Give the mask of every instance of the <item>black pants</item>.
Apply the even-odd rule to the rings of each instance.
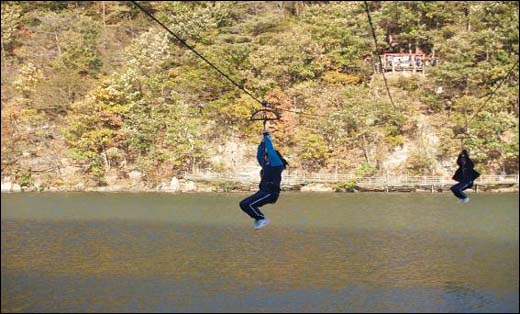
[[[252,218],[256,220],[264,219],[264,214],[260,211],[259,207],[263,206],[263,205],[276,202],[279,196],[279,193],[271,192],[261,190],[253,195],[246,198],[240,202],[240,206],[242,210]]]
[[[462,192],[465,190],[472,187],[473,185],[473,181],[462,181],[464,182],[460,182],[451,187],[451,190],[456,197],[460,199],[465,199],[467,196]]]

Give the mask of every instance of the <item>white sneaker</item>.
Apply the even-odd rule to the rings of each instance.
[[[254,228],[256,229],[260,229],[268,225],[269,224],[269,220],[268,220],[264,218],[265,219],[256,220],[254,224]]]
[[[467,197],[463,199],[462,202],[463,203],[467,203],[471,200],[469,199],[471,198]]]

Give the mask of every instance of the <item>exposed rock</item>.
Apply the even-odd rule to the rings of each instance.
[[[1,185],[1,192],[21,192],[21,186],[15,183],[7,182],[3,182]]]
[[[62,177],[72,176],[81,171],[81,169],[80,167],[72,166],[66,166],[62,168],[60,168],[60,173]]]
[[[115,185],[118,181],[119,180],[117,172],[113,171],[111,171],[105,175],[105,179],[107,184],[110,185]]]
[[[127,191],[127,188],[123,187],[125,186],[117,185],[111,185],[109,186],[98,187],[94,189],[94,190],[98,192],[118,192]]]
[[[188,192],[201,191],[201,187],[197,186],[194,181],[186,180],[180,180],[173,176],[169,183],[167,182],[162,183],[158,188],[159,191],[164,192]]]
[[[334,190],[333,188],[325,184],[317,183],[319,184],[309,184],[302,187],[301,190],[303,192],[333,192]]]
[[[177,192],[180,188],[180,184],[179,181],[176,177],[172,177],[172,178],[169,185],[168,189],[173,192]]]
[[[409,145],[405,143],[405,144],[396,148],[395,149],[386,159],[383,163],[384,168],[387,169],[392,170],[397,168],[401,165],[405,163],[408,157],[410,152]]]
[[[415,189],[415,192],[427,192],[431,193],[432,191],[431,187],[429,188],[419,187]]]
[[[335,190],[338,192],[349,193],[359,193],[360,191],[355,188],[343,188]]]
[[[33,176],[33,184],[35,188],[39,190],[43,188],[45,185],[45,180],[40,176]]]
[[[143,173],[141,171],[137,170],[132,170],[128,175],[131,180],[137,181],[141,179],[143,175]]]
[[[519,192],[519,187],[517,186],[515,187],[501,188],[493,190],[495,192],[511,193],[512,192]]]
[[[187,180],[181,180],[179,181],[180,185],[179,190],[182,192],[193,192],[197,190],[197,186],[196,186],[195,182]]]
[[[216,188],[211,186],[198,186],[197,191],[198,192],[215,192],[216,190]]]
[[[81,182],[77,184],[73,187],[73,190],[78,191],[84,191],[85,189],[85,184]]]

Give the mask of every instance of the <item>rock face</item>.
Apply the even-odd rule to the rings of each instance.
[[[128,176],[130,181],[128,185],[128,189],[131,191],[135,191],[136,192],[140,191],[144,191],[147,189],[143,181],[143,177],[144,175],[142,171],[134,169],[128,173]]]
[[[177,192],[180,188],[180,184],[178,179],[176,177],[172,177],[171,182],[170,180],[169,190],[173,192]]]
[[[334,190],[333,188],[324,184],[319,183],[317,184],[309,184],[305,186],[304,185],[301,189],[302,192],[333,192]]]
[[[197,192],[209,193],[210,192],[216,192],[216,188],[209,186],[200,186],[197,188]]]
[[[180,184],[179,190],[182,192],[193,192],[197,190],[197,186],[196,186],[195,182],[188,180],[182,180],[179,182]]]
[[[165,182],[164,182],[160,185],[158,190],[162,192],[178,192],[180,189],[180,184],[179,180],[175,177],[172,177],[172,178],[169,183]]]
[[[140,181],[143,175],[141,171],[137,170],[132,170],[128,175],[130,179],[134,181]]]
[[[93,188],[92,191],[101,192],[126,192],[129,190],[123,186],[119,185],[112,185],[110,186],[106,186]]]
[[[21,190],[21,186],[15,183],[14,184],[10,182],[2,182],[1,185],[1,192],[20,192]]]

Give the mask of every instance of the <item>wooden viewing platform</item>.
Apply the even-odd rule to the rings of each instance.
[[[437,66],[438,62],[438,58],[431,58],[422,53],[385,53],[384,55],[380,56],[384,72],[424,72],[425,68],[428,67]],[[380,66],[378,63],[376,66],[378,72],[381,72]]]

